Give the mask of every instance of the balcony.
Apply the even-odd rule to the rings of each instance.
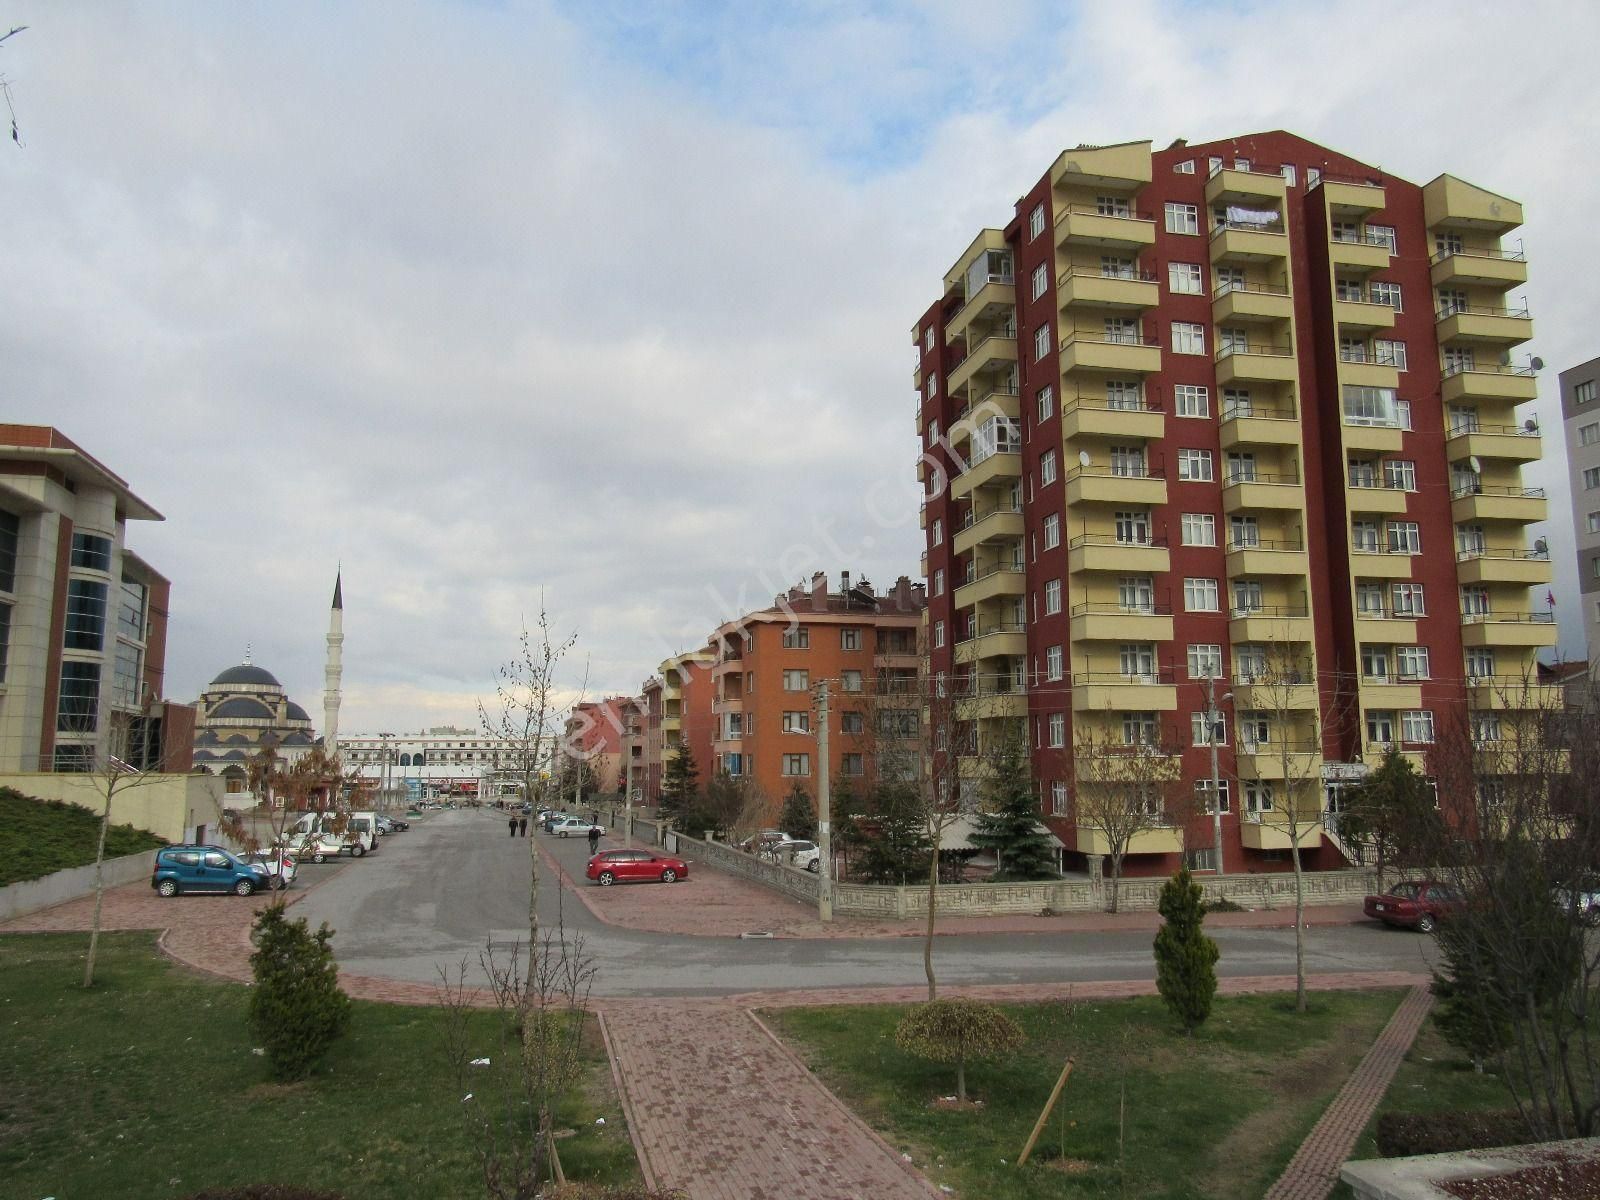
[[[976,321],[992,323],[997,316],[1010,313],[1013,324],[1016,305],[1014,278],[1008,275],[989,275],[978,289],[969,295],[966,302],[949,321],[946,327],[946,341],[965,340],[968,328]]]
[[[1014,420],[1020,419],[1020,401],[1015,388],[1003,385],[985,393],[982,398],[961,408],[948,431],[948,440],[954,450],[970,441],[976,430],[989,420],[1002,416]]]
[[[1316,711],[1319,707],[1314,669],[1308,661],[1301,669],[1264,676],[1252,674],[1236,675],[1233,681],[1234,703],[1237,709]]]
[[[1457,551],[1457,577],[1461,583],[1500,583],[1533,586],[1549,584],[1552,576],[1549,551],[1527,550],[1523,551],[1486,549]]]
[[[1379,454],[1397,454],[1403,446],[1402,431],[1395,422],[1362,419],[1354,420],[1346,417],[1343,426],[1343,440],[1346,451],[1364,451]]]
[[[1225,225],[1215,228],[1210,236],[1209,254],[1212,264],[1226,262],[1236,263],[1265,262],[1285,259],[1289,253],[1288,239],[1281,226]]]
[[[1561,686],[1535,684],[1520,676],[1475,676],[1468,679],[1467,692],[1469,708],[1494,711],[1548,711],[1562,709],[1565,705],[1565,692]]]
[[[1142,541],[1123,540],[1112,534],[1085,534],[1072,539],[1069,545],[1069,571],[1075,574],[1084,571],[1099,571],[1138,574],[1162,573],[1170,570],[1170,556],[1164,540],[1153,538]]]
[[[1305,577],[1309,571],[1308,557],[1303,544],[1299,539],[1287,540],[1262,540],[1237,542],[1230,539],[1227,546],[1226,569],[1229,576],[1284,576]]]
[[[1159,285],[1154,276],[1144,273],[1122,275],[1084,270],[1069,270],[1061,273],[1058,280],[1058,306],[1062,311],[1083,308],[1141,310],[1154,307],[1159,303]]]
[[[1055,217],[1055,242],[1057,246],[1072,245],[1137,251],[1153,246],[1155,241],[1155,221],[1149,214],[1131,210],[1125,215],[1102,212],[1098,207],[1068,204],[1059,207]]]
[[[1153,169],[1150,141],[1143,140],[1100,146],[1079,146],[1063,151],[1052,165],[1049,173],[1052,188],[1076,188],[1120,193],[1151,182]]]
[[[1163,825],[1135,832],[1129,840],[1125,854],[1179,854],[1185,850],[1183,829],[1176,826]],[[1110,843],[1103,830],[1094,826],[1078,825],[1075,831],[1075,849],[1080,853],[1103,856],[1110,854]],[[1078,773],[1081,781],[1084,777],[1081,766]]]
[[[1475,485],[1470,487],[1455,489],[1452,493],[1451,512],[1453,521],[1459,523],[1480,520],[1498,520],[1528,523],[1545,520],[1549,516],[1545,489],[1504,486]]]
[[[1536,422],[1531,420],[1522,426],[1477,426],[1458,430],[1453,428],[1447,433],[1446,449],[1448,461],[1459,462],[1474,457],[1524,463],[1536,461],[1542,458],[1542,442]]]
[[[1536,376],[1531,367],[1525,368],[1485,366],[1481,367],[1446,367],[1442,375],[1441,398],[1446,404],[1472,400],[1510,401],[1515,404],[1534,400],[1537,395]]]
[[[1173,619],[1169,608],[1153,604],[1142,607],[1124,607],[1114,603],[1085,602],[1074,606],[1071,611],[1071,637],[1073,641],[1111,641],[1145,643],[1171,641],[1173,634]]]
[[[1435,287],[1452,286],[1471,286],[1507,289],[1525,284],[1528,278],[1526,259],[1522,251],[1508,251],[1496,248],[1476,248],[1436,253],[1431,260],[1431,282]]]
[[[1386,269],[1390,266],[1391,253],[1387,242],[1375,240],[1366,235],[1359,235],[1353,238],[1334,236],[1329,241],[1329,260],[1336,270],[1341,268],[1363,273]]]
[[[1262,206],[1265,202],[1280,210],[1286,195],[1286,180],[1276,172],[1260,172],[1235,168],[1219,168],[1209,174],[1204,190],[1205,202],[1208,207],[1231,204],[1250,206]]]
[[[1176,711],[1177,697],[1170,668],[1163,668],[1157,672],[1146,675],[1088,672],[1075,674],[1072,678],[1072,702],[1074,710],[1084,712],[1149,711]]]
[[[1297,841],[1301,850],[1317,848],[1323,842],[1324,826],[1316,817],[1307,816],[1298,820],[1292,830],[1287,816],[1269,812],[1244,815],[1240,827],[1241,844],[1247,849],[1262,851],[1291,850]],[[1320,754],[1317,769],[1320,769]]]
[[[1446,227],[1481,230],[1499,238],[1524,223],[1521,203],[1488,191],[1446,174],[1438,177],[1423,187],[1424,221],[1429,228]]]
[[[1020,597],[1026,594],[1026,581],[1023,567],[1019,564],[988,567],[954,590],[954,606],[958,609],[964,609],[994,598],[1004,596]]]
[[[1302,507],[1303,493],[1297,474],[1236,473],[1230,471],[1224,483],[1222,495],[1223,510],[1228,513],[1250,510],[1298,511]]]
[[[957,475],[950,481],[950,493],[952,498],[959,499],[970,494],[976,489],[1002,481],[1021,478],[1022,472],[1020,453],[1000,452],[991,455]]]
[[[1283,741],[1250,742],[1242,740],[1237,747],[1236,760],[1240,779],[1284,780],[1288,781],[1319,778],[1323,758],[1320,744],[1313,740],[1290,740]]]
[[[1252,404],[1247,410],[1229,406],[1223,409],[1220,430],[1221,445],[1225,450],[1240,445],[1299,445],[1303,439],[1299,421],[1293,409]]]
[[[1268,285],[1244,285],[1225,282],[1215,286],[1213,297],[1212,322],[1218,326],[1242,322],[1287,321],[1293,318],[1293,301],[1288,288]]]
[[[1400,488],[1371,484],[1359,485],[1351,482],[1347,489],[1347,504],[1351,512],[1402,515],[1406,513],[1408,492]]]
[[[1226,386],[1236,383],[1292,383],[1298,379],[1298,363],[1291,346],[1252,342],[1246,345],[1221,346],[1216,353],[1216,368],[1218,384]]]
[[[1383,185],[1347,179],[1336,180],[1325,173],[1321,185],[1327,205],[1335,215],[1365,216],[1384,209],[1386,201]]]
[[[1130,473],[1124,468],[1091,466],[1077,466],[1066,474],[1066,501],[1068,506],[1085,503],[1094,503],[1143,506],[1165,504],[1167,495],[1166,480],[1162,474],[1146,470],[1138,474]]]
[[[1422,706],[1422,691],[1420,682],[1402,681],[1392,676],[1371,676],[1363,675],[1360,680],[1359,702],[1363,709],[1395,710],[1416,709]]]
[[[975,636],[957,642],[955,648],[955,662],[960,663],[970,663],[989,658],[1024,656],[1028,650],[1025,626],[1019,623],[1001,622],[979,626]]]
[[[1554,646],[1557,639],[1557,629],[1553,612],[1501,610],[1462,615],[1462,642],[1467,647],[1498,646],[1528,648],[1542,648]]]
[[[1355,640],[1359,643],[1394,644],[1414,644],[1417,640],[1417,622],[1414,615],[1391,615],[1372,612],[1357,612],[1353,623]]]
[[[1014,331],[988,334],[971,347],[966,357],[949,373],[947,390],[950,395],[962,395],[964,390],[982,370],[992,367],[1005,367],[1016,363],[1018,355]]]
[[[1230,619],[1230,640],[1235,644],[1242,642],[1287,643],[1310,643],[1313,635],[1310,611],[1303,605],[1233,608]]]
[[[992,540],[1019,541],[1025,534],[1023,515],[1020,510],[1007,507],[990,509],[974,515],[969,513],[968,521],[953,537],[953,551],[958,556],[967,554],[979,545]]]
[[[1064,401],[1061,415],[1063,437],[1070,438],[1085,436],[1150,440],[1162,438],[1165,429],[1164,413],[1160,407],[1141,401],[1131,404],[1124,402],[1113,404],[1101,399],[1080,397],[1075,400]]]
[[[1102,335],[1073,331],[1064,334],[1060,354],[1060,369],[1064,374],[1079,370],[1117,374],[1153,374],[1161,369],[1161,348],[1159,343],[1107,338]]]
[[[1022,688],[1008,689],[988,689],[980,688],[975,693],[957,697],[955,704],[957,719],[963,721],[998,719],[1022,720],[1026,718],[1028,711],[1028,696]]]
[[[1411,580],[1413,572],[1412,556],[1408,553],[1373,548],[1369,549],[1352,547],[1349,555],[1350,569],[1353,576],[1369,580]]]
[[[1451,304],[1436,310],[1437,336],[1441,344],[1460,343],[1474,343],[1503,347],[1519,344],[1531,338],[1533,330],[1529,310],[1525,308]]]
[[[1333,319],[1342,332],[1363,333],[1392,329],[1395,323],[1395,309],[1391,306],[1362,299],[1346,298],[1336,298],[1333,303]]]
[[[1398,389],[1399,371],[1393,363],[1372,358],[1348,356],[1341,354],[1338,369],[1338,376],[1340,384],[1393,389]]]

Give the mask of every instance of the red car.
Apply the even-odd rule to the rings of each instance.
[[[1413,880],[1399,883],[1382,895],[1367,895],[1364,900],[1364,912],[1367,917],[1379,920],[1388,925],[1412,928],[1424,933],[1431,932],[1439,920],[1446,919],[1461,909],[1462,899],[1451,885],[1429,880]]]
[[[598,853],[588,860],[586,876],[601,886],[608,886],[620,881],[653,880],[668,883],[687,878],[689,865],[681,859],[652,853],[649,849],[612,849]]]

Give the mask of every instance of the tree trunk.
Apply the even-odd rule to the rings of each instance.
[[[115,782],[107,779],[105,804],[100,825],[95,863],[95,874],[94,889],[95,899],[90,938],[82,986],[86,989],[92,986],[102,914],[103,894],[103,861],[109,826]]]
[[[1303,1014],[1307,1008],[1304,944],[1304,909],[1303,876],[1298,837],[1299,823],[1297,817],[1291,820],[1291,856],[1295,880],[1295,947],[1296,969],[1296,1011]]]
[[[928,1001],[933,1002],[936,998],[936,983],[933,965],[933,945],[937,896],[939,854],[938,847],[938,832],[936,828],[930,869],[926,927],[924,945],[924,965],[928,988]]]
[[[1122,857],[1120,853],[1111,855],[1111,869],[1108,912],[1114,914],[1119,911],[1119,893],[1120,869]]]
[[[966,1095],[964,1071],[964,1057],[957,1058],[957,1085],[958,1083],[957,1096],[958,1102],[963,1103],[966,1101]]]

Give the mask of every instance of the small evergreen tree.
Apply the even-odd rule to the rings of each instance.
[[[304,918],[289,921],[281,904],[262,909],[255,922],[251,937],[257,947],[250,958],[255,984],[249,1003],[249,1018],[253,1031],[262,1043],[274,1077],[291,1082],[306,1077],[333,1042],[344,1032],[350,1016],[350,1001],[339,987],[337,966],[328,944],[334,932],[325,923],[313,934]]]
[[[1385,752],[1381,764],[1348,793],[1335,829],[1344,842],[1373,851],[1380,872],[1386,867],[1427,863],[1431,848],[1438,846],[1441,818],[1424,776],[1392,744]]]
[[[811,797],[803,785],[797,781],[785,797],[778,825],[789,837],[799,840],[814,840],[817,833],[817,820]]]
[[[985,811],[979,813],[969,839],[973,845],[995,851],[999,864],[994,879],[1022,881],[1051,878],[1057,875],[1050,839],[1039,828],[1039,816],[1020,739],[1013,737],[1006,740],[983,790]]]
[[[966,1101],[965,1068],[968,1059],[993,1059],[1012,1053],[1023,1044],[1025,1037],[1020,1028],[997,1007],[966,999],[939,999],[915,1006],[897,1025],[895,1039],[901,1049],[935,1062],[955,1062],[957,1070],[957,1098],[962,1102]]]
[[[860,871],[867,882],[904,885],[910,876],[921,876],[926,868],[930,846],[915,784],[900,782],[881,783],[870,790],[863,805],[865,812],[855,828],[859,837]]]
[[[1158,991],[1170,1011],[1182,1022],[1185,1032],[1190,1035],[1209,1015],[1217,985],[1215,967],[1219,954],[1218,944],[1203,933],[1204,909],[1201,886],[1193,881],[1186,867],[1180,869],[1162,888],[1157,906],[1165,921],[1154,942]]]
[[[659,802],[663,813],[676,819],[685,818],[699,803],[698,769],[689,744],[685,741],[680,743],[676,753],[666,762]]]

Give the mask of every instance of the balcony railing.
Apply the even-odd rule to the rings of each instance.
[[[1302,662],[1267,668],[1257,671],[1240,671],[1233,674],[1232,681],[1235,686],[1302,685],[1314,682],[1315,675],[1310,662]]]
[[[1235,619],[1250,617],[1287,618],[1306,618],[1310,616],[1308,607],[1304,605],[1269,605],[1243,606],[1235,604],[1230,609],[1231,617]]]
[[[1393,251],[1393,244],[1391,238],[1387,236],[1374,234],[1366,230],[1359,230],[1355,231],[1334,229],[1331,236],[1331,241],[1344,244],[1359,244],[1380,246]]]
[[[1349,347],[1341,346],[1338,355],[1340,361],[1350,363],[1370,363],[1375,365],[1395,367],[1397,369],[1406,369],[1406,362],[1403,356],[1387,351],[1382,352],[1370,351],[1364,347]]]
[[[1239,753],[1260,755],[1278,753],[1286,750],[1291,753],[1305,753],[1320,750],[1321,744],[1317,739],[1274,739],[1269,736],[1264,740],[1252,740],[1241,736],[1238,743]]]
[[[1104,478],[1147,479],[1161,480],[1165,478],[1164,471],[1150,467],[1146,464],[1136,464],[1131,466],[1105,467],[1092,465],[1086,466],[1080,465],[1069,470],[1064,477],[1067,481],[1083,476]]]
[[[1462,314],[1480,316],[1520,318],[1530,318],[1530,310],[1525,306],[1518,308],[1461,304],[1448,302],[1436,308],[1436,318],[1441,321],[1453,315]]]
[[[1225,487],[1245,483],[1257,483],[1283,485],[1297,485],[1301,481],[1297,471],[1270,473],[1224,464],[1225,468],[1223,483]]]
[[[1119,270],[1095,270],[1075,267],[1058,273],[1058,278],[1078,278],[1101,279],[1142,282],[1158,282],[1157,276],[1153,273],[1139,269]]]
[[[1084,602],[1074,605],[1070,610],[1070,615],[1074,617],[1089,615],[1128,616],[1170,616],[1173,610],[1169,604],[1152,601],[1146,603],[1129,605],[1105,602]]]
[[[964,586],[981,581],[994,575],[1002,573],[1022,574],[1024,570],[1024,564],[1019,562],[992,565],[979,570],[969,571],[966,577],[959,582],[958,586]]]
[[[1429,264],[1437,264],[1453,257],[1464,257],[1481,258],[1520,262],[1526,262],[1525,252],[1521,249],[1513,250],[1464,247],[1460,249],[1448,249],[1440,251],[1431,256]]]
[[[1065,215],[1071,215],[1142,221],[1154,221],[1151,213],[1130,208],[1126,211],[1102,211],[1098,206],[1076,205],[1065,205],[1058,209],[1054,220],[1058,223]]]
[[[1292,420],[1297,419],[1297,413],[1293,406],[1266,405],[1252,401],[1246,405],[1233,402],[1225,402],[1222,411],[1222,420],[1247,419]]]
[[[1458,562],[1463,562],[1486,559],[1509,561],[1550,561],[1549,549],[1529,549],[1525,550],[1484,548],[1458,550],[1456,557]]]
[[[1026,631],[1026,623],[1018,622],[1001,621],[978,624],[973,632],[968,633],[958,638],[955,644],[959,645],[983,637],[995,634],[1022,633]]]
[[[1103,396],[1089,397],[1081,395],[1069,398],[1064,398],[1062,412],[1065,414],[1079,408],[1101,411],[1140,413],[1160,413],[1165,411],[1160,403],[1145,396],[1112,399]]]
[[[1295,356],[1292,346],[1266,342],[1234,342],[1221,344],[1214,355],[1217,360],[1225,359],[1235,354],[1247,354],[1271,357],[1291,358]]]
[[[1226,548],[1228,553],[1245,550],[1262,550],[1288,552],[1299,552],[1305,549],[1303,541],[1299,539],[1252,539],[1236,540],[1230,535],[1227,541]]]
[[[1215,284],[1213,288],[1213,296],[1217,297],[1236,292],[1286,297],[1292,294],[1287,286],[1264,284],[1255,284],[1224,280]]]
[[[1413,611],[1401,611],[1390,608],[1370,608],[1358,610],[1355,614],[1355,620],[1374,620],[1415,621],[1426,616],[1426,612],[1420,609]]]
[[[1459,499],[1472,496],[1504,497],[1528,499],[1546,499],[1546,489],[1535,487],[1531,488],[1521,487],[1484,485],[1479,482],[1452,488],[1452,499]]]
[[[1231,229],[1243,232],[1251,232],[1282,235],[1286,232],[1282,219],[1275,219],[1261,222],[1241,221],[1230,222],[1226,220],[1216,222],[1211,231],[1211,238],[1220,234]]]
[[[1440,378],[1448,378],[1465,373],[1507,375],[1512,376],[1533,377],[1537,374],[1532,366],[1518,367],[1507,365],[1488,364],[1480,366],[1470,362],[1459,362],[1447,363],[1442,370]]]
[[[1072,686],[1105,685],[1171,685],[1174,681],[1174,668],[1169,664],[1162,664],[1145,671],[1094,671],[1076,672],[1071,677]]]
[[[1109,345],[1119,345],[1160,349],[1161,345],[1159,341],[1148,340],[1141,331],[1136,330],[1114,335],[1097,334],[1083,331],[1070,331],[1063,336],[1059,350],[1064,350],[1068,346],[1076,342]]]
[[[1468,625],[1486,623],[1555,624],[1555,615],[1553,611],[1540,612],[1532,610],[1502,610],[1463,612],[1461,616],[1461,624]]]
[[[994,516],[1011,515],[1022,516],[1022,509],[1017,507],[997,505],[980,511],[971,508],[966,514],[960,527],[961,530],[965,530]]]
[[[1069,549],[1075,549],[1086,546],[1100,546],[1136,549],[1165,547],[1169,544],[1166,535],[1162,534],[1147,533],[1142,539],[1128,538],[1113,534],[1083,534],[1069,540]]]
[[[1446,432],[1446,437],[1450,438],[1472,434],[1480,434],[1536,438],[1540,436],[1540,428],[1536,419],[1530,418],[1521,425],[1484,425],[1474,420],[1453,420]]]

